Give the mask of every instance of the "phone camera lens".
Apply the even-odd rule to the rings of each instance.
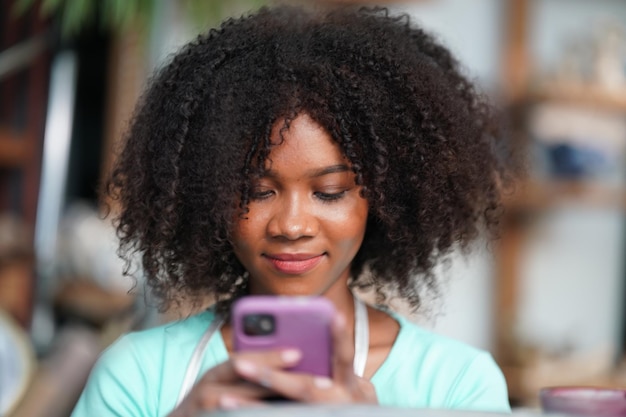
[[[243,320],[244,334],[251,336],[259,336],[268,335],[273,333],[275,328],[275,319],[272,315],[268,314],[252,314],[244,316]]]
[[[273,325],[272,321],[268,318],[264,318],[259,321],[259,328],[260,328],[262,332],[268,332],[272,330],[273,329]]]

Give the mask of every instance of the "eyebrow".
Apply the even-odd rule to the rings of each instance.
[[[333,165],[317,169],[313,169],[307,172],[307,176],[314,178],[324,176],[329,174],[345,172],[350,171],[350,169],[347,165],[343,164]],[[275,178],[277,177],[276,172],[270,169],[262,173],[262,177]]]

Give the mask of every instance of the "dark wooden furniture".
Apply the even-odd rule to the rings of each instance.
[[[47,97],[50,61],[49,44],[49,22],[42,20],[37,12],[38,7],[31,12],[18,17],[13,13],[14,0],[0,0],[0,57],[3,71],[0,75],[0,213],[9,213],[19,217],[30,235],[29,239],[32,244],[37,205],[41,167],[41,153],[47,102]],[[2,269],[0,264],[0,291],[11,289],[13,298],[18,300],[11,313],[23,327],[28,327],[31,319],[35,282],[34,273],[31,262],[31,267],[24,269],[18,277],[10,273],[11,278],[3,278]],[[22,59],[7,59],[11,52],[20,52]]]

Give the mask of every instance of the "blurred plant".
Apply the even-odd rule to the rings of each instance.
[[[148,30],[155,13],[158,0],[15,0],[14,13],[20,16],[35,7],[39,6],[39,12],[43,18],[58,17],[61,34],[64,38],[75,36],[83,30],[94,25],[98,26],[103,30],[110,31],[114,33],[123,32],[132,26],[143,31]],[[262,0],[176,0],[180,8],[188,14],[190,20],[198,24],[208,24],[215,23],[222,19],[224,15],[238,8],[254,8],[266,3]]]

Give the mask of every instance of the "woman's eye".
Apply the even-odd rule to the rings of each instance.
[[[346,193],[346,190],[334,193],[314,192],[316,193],[314,193],[317,198],[325,202],[330,202],[338,200],[344,197]]]
[[[253,200],[263,200],[268,198],[272,196],[274,191],[270,190],[253,190],[251,193],[250,198]]]

